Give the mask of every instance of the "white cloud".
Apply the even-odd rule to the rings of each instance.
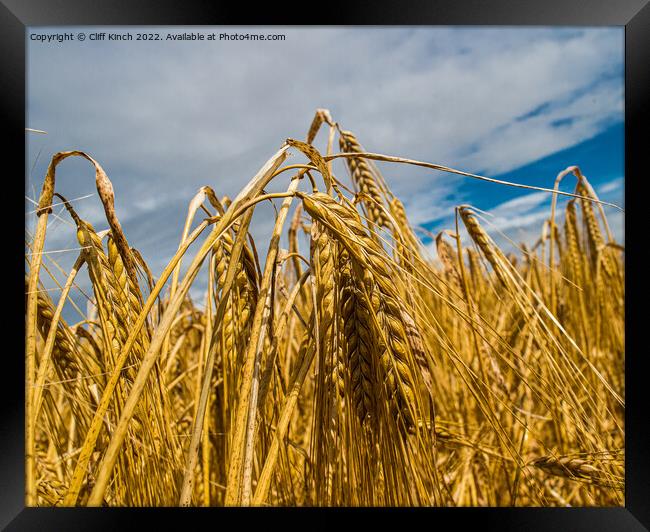
[[[48,135],[30,139],[30,163],[41,147],[44,151],[33,170],[39,185],[52,152],[68,149],[85,149],[103,165],[115,187],[117,212],[132,244],[157,266],[176,248],[188,202],[199,187],[207,183],[219,193],[234,196],[288,136],[303,138],[316,108],[327,107],[342,126],[355,132],[368,150],[440,163],[490,175],[507,171],[592,137],[613,121],[623,119],[623,29],[464,28],[274,28],[288,36],[285,42],[149,43],[65,43],[55,46],[28,43],[28,127],[48,130]],[[380,167],[393,191],[402,198],[414,224],[450,219],[454,206],[470,199],[458,189],[464,178],[411,167],[384,164]],[[72,197],[94,192],[93,174],[86,161],[64,161],[57,175],[57,190]],[[532,194],[506,208],[521,208],[518,215],[505,216],[500,226],[509,228],[539,220],[542,197]],[[102,207],[96,197],[79,203],[80,214],[101,225]],[[260,216],[253,221],[253,233],[260,243],[268,232],[271,209],[260,206]],[[346,178],[342,164],[337,164],[337,175]]]
[[[607,182],[603,184],[598,187],[598,194],[607,194],[621,189],[624,181],[623,178],[618,178]]]
[[[551,195],[549,193],[540,191],[541,192],[528,193],[503,203],[490,210],[491,214],[504,217],[512,215],[513,213],[523,213],[527,212],[543,203],[550,203],[551,199]]]

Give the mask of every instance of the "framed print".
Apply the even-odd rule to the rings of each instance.
[[[159,3],[3,2],[2,10],[4,70],[3,99],[8,135],[3,158],[19,164],[4,183],[24,183],[23,277],[7,287],[25,311],[21,327],[14,304],[8,304],[9,332],[25,330],[17,349],[7,341],[1,524],[15,530],[138,527],[144,507],[161,510],[167,526],[185,526],[202,508],[284,522],[289,516],[330,520],[353,514],[397,524],[410,517],[512,530],[645,530],[648,526],[648,438],[644,423],[640,301],[641,167],[647,118],[649,8],[646,1],[537,3],[500,0],[346,6],[324,12],[321,20],[292,20],[277,11],[247,13],[232,6]]]

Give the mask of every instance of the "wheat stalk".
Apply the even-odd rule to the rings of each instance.
[[[26,232],[26,501],[28,505],[150,506],[189,505],[373,506],[452,505],[525,506],[623,504],[624,421],[624,248],[614,241],[601,202],[577,166],[560,172],[552,189],[499,181],[428,163],[364,152],[357,137],[339,127],[326,109],[318,109],[303,141],[288,139],[232,201],[205,185],[190,199],[176,252],[161,271],[151,271],[145,257],[129,245],[116,214],[112,187],[100,165],[84,152],[60,152],[52,158],[39,200],[35,233]],[[496,244],[477,207],[458,206],[456,227],[434,235],[418,227],[419,241],[404,204],[394,196],[373,161],[420,166],[490,182],[552,192],[551,216],[543,222],[537,245],[506,248]],[[74,155],[91,162],[108,229],[99,233],[61,197],[73,220],[81,253],[69,272],[45,246],[58,163]],[[270,241],[258,243],[250,235],[261,202],[273,202],[276,211]],[[337,157],[345,159],[357,193],[348,189],[335,173]],[[579,182],[574,194],[559,191],[559,180],[572,172]],[[564,222],[555,222],[556,199],[569,196]],[[69,306],[82,317],[76,324],[63,319]],[[467,229],[471,244],[465,253],[460,223]],[[314,146],[320,134],[328,147],[323,154]],[[284,165],[290,151],[305,160]],[[87,311],[81,311],[77,298],[88,298]],[[265,192],[273,186],[286,192]]]

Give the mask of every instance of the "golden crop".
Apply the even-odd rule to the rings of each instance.
[[[624,249],[613,241],[601,202],[576,166],[558,176],[550,216],[535,247],[506,256],[487,233],[475,208],[458,206],[455,227],[436,236],[437,261],[429,257],[398,198],[393,196],[373,160],[415,165],[486,179],[436,165],[364,152],[353,133],[341,131],[326,110],[319,110],[304,142],[288,139],[232,202],[206,186],[191,200],[177,252],[162,272],[153,272],[127,240],[115,214],[113,188],[101,166],[84,152],[56,153],[44,179],[35,234],[30,237],[26,277],[26,499],[28,505],[153,506],[283,505],[590,506],[624,504]],[[61,200],[76,226],[81,252],[55,302],[42,286],[43,250],[52,202]],[[95,167],[97,187],[110,230],[99,235],[55,189],[56,165],[71,155],[84,157]],[[60,315],[80,272],[91,280],[93,311],[77,324],[67,324]],[[280,199],[263,264],[248,229],[258,203]],[[201,269],[207,271],[208,289],[204,302],[194,303],[188,294]],[[331,170],[336,157],[345,161],[356,191],[349,191]],[[578,179],[574,195],[558,191],[559,181],[570,174]],[[327,152],[322,154],[311,144],[322,127],[327,131]],[[555,213],[558,194],[572,195],[563,218]],[[289,150],[304,155],[306,162],[283,166]],[[269,182],[286,183],[285,193],[266,193]],[[309,249],[299,249],[299,233],[309,237]],[[280,248],[280,236],[287,234],[288,249]],[[463,226],[472,240],[460,239]]]

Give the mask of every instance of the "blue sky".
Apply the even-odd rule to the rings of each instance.
[[[551,187],[557,173],[570,165],[579,165],[603,199],[623,205],[624,28],[494,28],[434,27],[402,28],[274,28],[272,33],[286,33],[284,42],[70,42],[46,44],[28,40],[27,127],[48,131],[47,135],[27,134],[29,175],[25,195],[34,200],[53,152],[81,148],[101,163],[114,184],[117,212],[131,245],[138,247],[157,275],[176,249],[189,200],[202,185],[211,185],[217,193],[233,196],[288,137],[303,138],[316,108],[327,107],[343,128],[354,131],[367,150],[432,162],[521,183]],[[500,230],[515,241],[534,242],[550,209],[551,195],[474,181],[460,176],[383,163],[379,165],[393,191],[402,199],[413,222],[433,232],[453,227],[453,208],[465,202],[491,213],[492,234],[498,242]],[[57,189],[69,198],[88,196],[75,202],[81,216],[95,224],[97,230],[106,229],[90,166],[82,160],[66,160],[57,171]],[[74,231],[63,214],[53,220],[45,249],[54,251],[77,247]],[[268,237],[272,208],[262,205],[253,222],[253,235],[261,242]],[[610,223],[619,240],[623,240],[623,215],[609,208]],[[64,268],[74,260],[75,251],[50,254]],[[117,31],[113,28],[70,28],[70,32]],[[61,28],[38,28],[31,33],[61,32]],[[334,171],[346,181],[347,171],[339,164]],[[571,191],[576,182],[568,177],[562,189]],[[205,27],[186,30],[207,32],[224,30]],[[26,215],[26,226],[31,227],[33,215]],[[145,29],[165,33],[171,28]],[[135,33],[136,27],[118,29]],[[34,210],[28,199],[25,211]]]

